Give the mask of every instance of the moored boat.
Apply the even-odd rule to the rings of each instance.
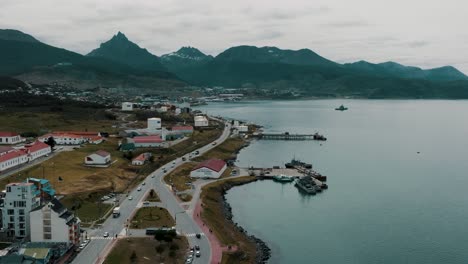
[[[339,107],[334,109],[338,111],[343,111],[348,110],[348,108],[343,106],[344,105],[342,105]]]
[[[294,181],[294,178],[293,177],[289,177],[285,175],[275,175],[274,177],[273,175],[273,180],[279,182],[285,183]]]

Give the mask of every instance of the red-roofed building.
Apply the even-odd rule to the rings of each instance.
[[[92,136],[88,137],[88,142],[92,144],[98,144],[102,143],[104,139],[102,138],[104,137],[98,136]]]
[[[3,171],[17,166],[25,163],[28,162],[28,155],[25,151],[21,150],[14,150],[16,151],[9,152],[1,156],[0,157],[0,171]]]
[[[38,138],[39,141],[44,142],[48,140],[48,138],[53,137],[57,145],[78,145],[82,144],[86,142],[86,140],[83,136],[72,134],[49,133]]]
[[[194,129],[193,128],[192,126],[174,126],[173,128],[172,126],[172,131],[180,132],[181,133],[185,135],[190,135],[192,134]]]
[[[163,141],[161,137],[159,136],[137,136],[128,140],[133,142],[136,148],[143,147],[159,147],[162,145]]]
[[[0,156],[1,156],[10,152],[15,151],[15,149],[9,146],[0,146]]]
[[[0,130],[0,145],[3,144],[9,144],[7,145],[17,144],[25,141],[18,133],[12,132],[1,132]]]
[[[148,152],[149,153],[143,153],[138,156],[132,160],[132,165],[138,166],[142,166],[152,155],[152,154]]]
[[[111,160],[111,154],[108,152],[101,150],[99,150],[94,153],[85,157],[85,164],[88,165],[106,165],[110,164]]]
[[[29,160],[33,160],[38,158],[49,154],[52,152],[50,146],[40,141],[35,141],[35,142],[29,145],[27,145],[24,147],[24,151],[29,155]]]
[[[211,159],[202,162],[192,169],[190,176],[194,178],[218,178],[223,174],[227,167],[227,165],[225,161],[218,159]]]

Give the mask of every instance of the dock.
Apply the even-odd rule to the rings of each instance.
[[[312,140],[325,141],[327,140],[324,136],[317,133],[313,134],[292,134],[288,132],[283,132],[285,133],[257,133],[252,135],[252,137],[259,139],[268,140],[291,140],[295,141],[308,140]]]

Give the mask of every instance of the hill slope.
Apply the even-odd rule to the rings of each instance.
[[[30,35],[24,33],[20,31],[11,29],[0,29],[0,39],[5,40],[17,41],[26,42],[40,42]]]

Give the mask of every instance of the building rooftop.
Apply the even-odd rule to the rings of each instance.
[[[173,132],[175,130],[193,130],[193,127],[191,126],[173,126],[172,128]]]
[[[33,183],[23,182],[19,182],[15,183],[10,183],[5,186],[28,186],[33,185]]]
[[[199,164],[194,168],[191,170],[193,171],[204,167],[212,170],[218,172],[222,170],[222,169],[226,164],[226,162],[222,160],[218,159],[210,159],[205,161],[204,161]]]
[[[46,259],[50,252],[50,248],[28,248],[24,249],[23,255],[31,257],[37,259]]]
[[[50,148],[50,146],[40,141],[35,141],[35,142],[29,145],[26,145],[25,147],[28,151],[32,152],[36,152],[36,151],[48,148]]]
[[[102,150],[99,150],[94,153],[100,156],[103,157],[111,156],[110,155],[110,153],[106,151]]]
[[[0,137],[11,137],[18,136],[19,134],[15,132],[4,131],[0,131]]]
[[[0,157],[0,162],[2,162],[13,159],[18,157],[27,155],[24,151],[16,150],[18,151],[13,151],[5,154],[1,156]]]
[[[135,143],[159,143],[163,142],[163,141],[160,136],[137,136],[133,138],[133,139]]]
[[[12,151],[12,150],[16,150],[15,149],[9,146],[0,146],[0,154]]]

